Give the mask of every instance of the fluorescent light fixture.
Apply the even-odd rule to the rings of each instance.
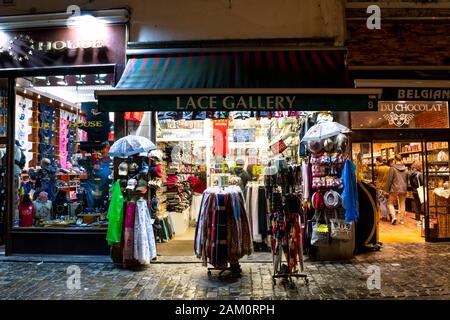
[[[43,26],[50,27],[68,27],[68,19],[72,17],[69,13],[65,12],[59,13],[40,14],[7,16],[0,17],[0,30],[11,30],[23,28],[23,29],[38,28]],[[129,20],[129,13],[127,9],[110,9],[106,10],[100,10],[85,12],[86,14],[95,18],[99,22],[106,24],[110,24],[127,23]]]
[[[68,86],[68,84],[65,77],[63,76],[55,76],[59,79],[61,79],[57,81],[57,85]]]
[[[87,84],[86,83],[84,79],[86,78],[86,75],[77,75],[76,78],[76,84],[81,85]]]
[[[95,83],[100,84],[104,84],[107,82],[101,78],[103,78],[107,75],[102,74],[98,74],[96,79],[95,82]]]

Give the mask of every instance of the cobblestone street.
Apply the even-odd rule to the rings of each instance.
[[[72,263],[46,262],[22,262],[0,261],[0,299],[165,299],[359,299],[450,299],[450,244],[410,243],[385,244],[383,251],[358,255],[350,262],[306,262],[306,270],[309,280],[309,286],[305,285],[301,279],[297,279],[295,289],[280,280],[273,286],[271,277],[272,271],[271,263],[258,263],[250,261],[243,261],[242,266],[243,272],[241,278],[231,278],[224,275],[224,280],[219,280],[215,272],[209,279],[205,268],[199,263],[162,263],[163,259],[142,271],[132,271],[115,268],[112,263],[78,263],[81,270],[81,290],[67,290],[67,268]],[[368,270],[371,265],[379,266],[381,274],[381,289],[369,290],[367,286]]]

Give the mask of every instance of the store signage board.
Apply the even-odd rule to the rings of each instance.
[[[410,101],[450,101],[450,88],[383,88],[383,100],[397,100],[401,101],[405,100]]]
[[[126,25],[103,25],[100,30],[92,30],[90,33],[82,32],[76,28],[69,28],[65,27],[22,30],[4,31],[0,31],[0,69],[13,69],[73,66],[111,64],[124,64],[126,57]]]
[[[355,112],[351,114],[352,125],[352,129],[419,129],[442,128],[449,128],[448,101],[378,101],[378,112],[366,113]]]
[[[323,110],[344,111],[372,111],[377,104],[377,97],[373,95],[361,94],[351,94],[347,95],[339,94],[290,94],[250,95],[252,94],[228,95],[221,94],[215,95],[142,95],[121,95],[99,96],[99,111],[115,111],[120,112],[133,110],[134,111],[251,111],[319,111]]]

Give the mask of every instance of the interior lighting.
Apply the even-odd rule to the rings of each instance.
[[[57,79],[59,79],[57,82],[58,85],[67,86],[68,84],[66,80],[65,76],[56,76]]]
[[[53,100],[51,99],[50,98],[49,103],[53,103]]]
[[[78,75],[77,74],[76,79],[77,77],[76,84],[81,85],[82,85],[86,84],[85,80],[84,80],[86,76],[87,75]]]

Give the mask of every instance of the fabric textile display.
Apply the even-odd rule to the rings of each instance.
[[[344,165],[342,172],[341,180],[343,185],[343,191],[342,193],[343,205],[345,209],[345,222],[357,222],[359,215],[359,205],[357,184],[356,175],[356,167],[354,163],[350,160],[345,160]]]
[[[116,181],[111,188],[111,197],[109,205],[107,217],[108,219],[108,227],[106,239],[109,245],[116,243],[120,243],[122,238],[123,215],[123,211],[124,199],[120,186],[120,180],[116,180]]]
[[[265,190],[264,186],[254,182],[250,182],[247,187],[246,196],[246,209],[249,216],[252,233],[254,242],[262,242],[267,236],[267,228],[268,230],[267,221],[267,203],[265,194]]]
[[[140,198],[136,203],[136,211],[134,229],[134,258],[140,263],[144,265],[150,264],[150,261],[157,257],[156,248],[156,244],[153,229],[151,222],[151,218],[146,201]]]
[[[130,201],[126,203],[125,211],[124,224],[123,258],[123,262],[125,263],[134,259],[134,230],[135,220],[136,206],[136,202]]]
[[[223,189],[216,187],[210,187],[204,191],[195,236],[194,250],[197,257],[202,259],[203,267],[209,263],[218,268],[226,267],[228,263],[236,263],[241,258],[246,255],[250,255],[253,251],[253,247],[251,231],[249,221],[245,207],[245,203],[242,191],[239,187],[231,186]]]

